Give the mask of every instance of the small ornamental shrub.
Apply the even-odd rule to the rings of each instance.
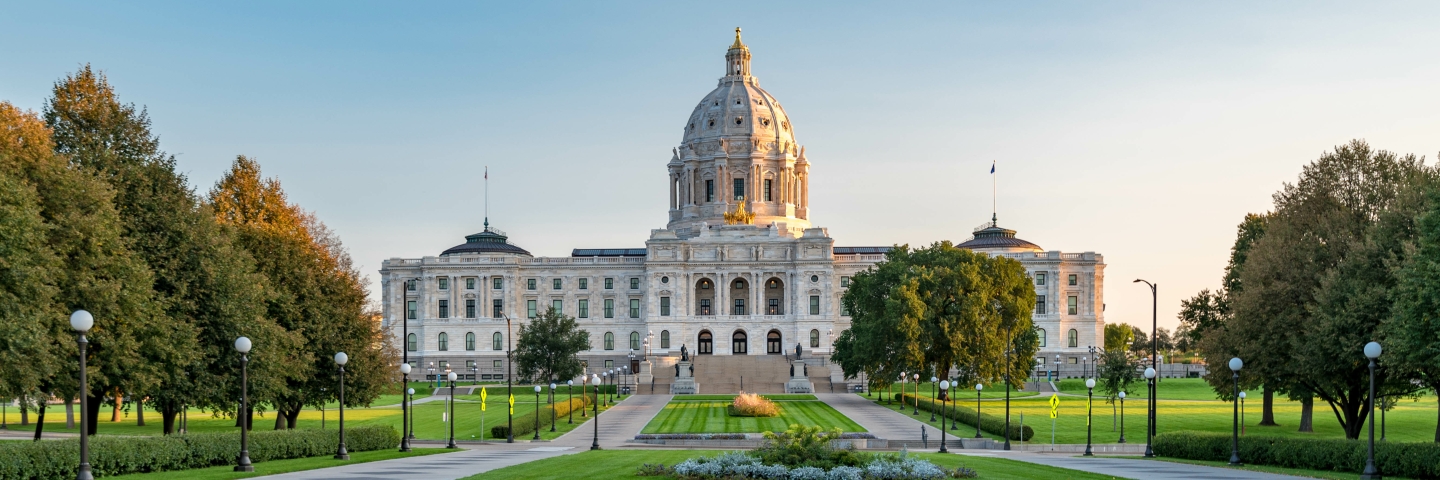
[[[540,407],[539,420],[539,428],[544,429],[550,428],[552,417],[551,411],[554,411],[553,417],[557,420],[565,420],[572,411],[579,411],[594,403],[594,395],[588,395],[566,400],[557,398],[553,407],[548,405]],[[535,414],[532,410],[528,415],[518,415],[514,417],[514,435],[517,436],[535,433]],[[491,438],[498,439],[506,438],[509,431],[509,426],[504,424],[491,427]]]
[[[945,402],[940,402],[930,398],[916,396],[911,394],[897,394],[896,398],[908,405],[914,405],[918,397],[918,408],[922,410],[939,413],[943,416],[974,427],[977,418],[976,410],[959,405],[955,401]],[[1006,424],[1004,417],[987,414],[977,415],[981,430],[992,434],[1004,436]],[[1010,425],[1010,439],[1018,441],[1031,439],[1034,435],[1034,430],[1029,426],[1022,427],[1013,421]]]
[[[781,410],[778,404],[757,394],[742,392],[735,397],[728,409],[729,416],[752,417],[774,417],[779,415]]]

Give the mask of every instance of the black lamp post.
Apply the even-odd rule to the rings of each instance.
[[[1369,360],[1368,364],[1370,380],[1369,393],[1369,416],[1368,420],[1369,426],[1369,434],[1366,464],[1360,478],[1364,480],[1382,480],[1382,475],[1375,464],[1374,460],[1375,426],[1375,376],[1376,360],[1382,353],[1382,348],[1380,344],[1372,341],[1366,344],[1364,348],[1364,354]]]
[[[1228,465],[1235,466],[1243,465],[1238,455],[1239,409],[1238,381],[1239,377],[1238,373],[1243,366],[1243,362],[1240,358],[1236,357],[1230,360],[1228,365],[1232,372],[1233,399],[1232,428],[1232,454]]]
[[[1093,456],[1092,447],[1092,429],[1093,399],[1093,389],[1096,383],[1095,378],[1087,378],[1085,384],[1087,388],[1087,440],[1086,449],[1083,456]]]
[[[916,373],[911,375],[914,381],[915,389],[915,394],[914,398],[912,415],[918,416],[918,407],[919,375],[920,374]]]
[[[983,438],[980,427],[981,422],[979,420],[981,417],[981,392],[984,388],[983,384],[977,383],[975,386],[977,407],[976,410],[977,415],[976,422],[976,434],[974,438]]]
[[[1013,350],[1013,338],[1009,334],[1009,330],[1007,327],[1007,337],[1009,340],[1005,353],[1005,368],[1004,379],[1006,388],[1005,397],[1005,422],[1004,443],[1003,450],[1010,450],[1011,446],[1010,439],[1011,435],[1010,420],[1010,357]],[[977,423],[979,423],[978,415],[977,417]]]
[[[933,376],[932,376],[930,380],[931,385],[932,389],[932,398],[936,398],[935,393],[937,385],[938,378]],[[936,419],[935,412],[932,407],[930,421],[935,423]]]
[[[567,406],[569,406],[567,413],[569,418],[567,424],[573,424],[573,380],[567,380]],[[583,413],[583,407],[582,410]]]
[[[409,433],[406,437],[408,439],[414,439],[414,429],[413,425],[415,418],[413,410],[414,406],[413,401],[413,396],[416,391],[412,388],[407,388],[405,394],[408,398],[410,405],[409,409],[413,411],[410,412],[407,429]]]
[[[1154,387],[1154,378],[1157,372],[1151,367],[1147,367],[1143,374],[1146,379],[1147,386],[1150,396],[1147,401],[1146,447],[1144,457],[1149,458],[1154,458],[1154,453],[1152,447],[1152,442],[1155,431],[1154,427],[1155,419],[1155,413],[1153,406],[1157,400],[1154,397],[1155,392]]]
[[[600,373],[601,378],[601,382],[597,384],[597,396],[601,396],[604,406],[608,407],[610,398],[608,390],[602,387],[608,385],[609,371],[607,370]]]
[[[601,449],[598,443],[598,410],[599,402],[592,403],[594,410],[593,409],[594,421],[594,437],[593,435],[591,450],[599,450]],[[597,384],[597,386],[600,379],[599,375],[592,375],[591,382]],[[598,391],[597,396],[598,398]]]
[[[555,403],[554,401],[556,384],[552,382],[549,386],[549,403],[551,407],[552,414],[551,431],[552,433],[557,431],[556,428],[557,419],[556,417],[557,413],[555,410]]]
[[[455,372],[452,371],[447,374],[447,379],[450,383],[449,388],[449,412],[448,416],[449,430],[449,440],[446,448],[454,449],[457,448],[454,439],[454,426],[456,422],[454,414],[454,392],[457,376]]]
[[[958,394],[959,386],[958,379],[951,377],[951,387],[956,390],[956,394]],[[958,431],[958,423],[953,418],[950,422],[950,430],[954,431]],[[952,399],[951,402],[951,410],[953,411],[958,405],[958,400]],[[956,435],[957,439],[959,438],[958,432]],[[977,413],[977,421],[978,419],[978,411]]]
[[[412,368],[408,363],[401,363],[400,370],[403,376],[402,383],[402,439],[399,452],[409,452],[410,448],[408,436],[408,425],[409,421],[408,402],[408,396],[405,391],[408,383],[408,375]]]
[[[1240,434],[1243,435],[1245,434],[1245,402],[1247,395],[1245,391],[1240,391],[1238,394],[1240,404],[1239,408],[1240,422]]]
[[[1118,442],[1122,444],[1126,443],[1124,431],[1124,400],[1127,394],[1123,391],[1118,392],[1118,396],[1120,403],[1120,436]]]
[[[248,456],[248,431],[250,427],[250,419],[247,414],[248,410],[248,354],[252,346],[251,340],[246,337],[238,337],[233,347],[241,354],[242,374],[242,399],[238,414],[241,418],[241,450],[234,472],[253,472],[254,468]]]
[[[540,413],[540,404],[539,395],[542,389],[543,388],[539,385],[534,386],[535,399],[534,432],[533,440],[540,440],[540,433],[538,424]]]
[[[334,355],[334,360],[339,369],[339,380],[340,384],[339,393],[339,443],[337,452],[334,458],[341,460],[349,460],[349,457],[345,442],[344,431],[344,366],[348,361],[348,355],[344,352],[339,352]]]
[[[1154,380],[1157,372],[1152,369],[1147,369],[1146,378],[1150,379],[1148,387],[1147,417],[1148,421],[1147,430],[1147,446],[1144,457],[1153,459],[1154,455],[1151,447],[1152,439],[1157,430],[1156,425],[1158,418],[1158,399],[1157,382]],[[1158,327],[1158,284],[1141,279],[1136,279],[1133,283],[1145,283],[1150,289],[1152,293],[1152,310],[1151,355],[1152,365],[1159,365],[1153,363],[1158,356],[1158,338],[1156,334]]]
[[[939,453],[948,453],[948,450],[946,446],[946,441],[945,422],[947,417],[945,414],[945,409],[948,402],[948,396],[947,392],[950,387],[950,383],[948,380],[944,380],[939,383],[940,395],[940,399],[942,403],[942,410],[940,431],[942,436],[940,444]]]
[[[506,340],[507,344],[506,357],[506,365],[507,371],[506,375],[508,400],[513,402],[513,374],[512,367],[513,363],[511,337],[511,319],[506,314],[504,317],[507,325]],[[506,443],[514,443],[513,404],[507,411],[507,436]]]
[[[93,475],[89,459],[89,448],[88,444],[90,416],[88,409],[88,382],[86,361],[88,341],[84,335],[93,327],[93,317],[87,310],[75,310],[70,317],[70,325],[78,334],[77,342],[79,349],[79,393],[82,416],[82,428],[80,438],[80,461],[77,473],[77,480],[93,480]],[[246,338],[245,351],[249,350],[249,342]],[[237,350],[240,344],[237,339]]]

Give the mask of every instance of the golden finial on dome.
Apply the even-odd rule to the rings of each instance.
[[[745,46],[741,40],[741,28],[736,26],[735,33],[735,41],[730,48],[745,48]]]
[[[753,224],[754,214],[746,211],[743,197],[740,197],[739,204],[735,212],[724,212],[723,217],[727,225],[744,224]]]

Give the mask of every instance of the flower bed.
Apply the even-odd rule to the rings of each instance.
[[[734,398],[728,409],[729,416],[744,417],[774,417],[780,415],[780,408],[778,404],[757,394],[742,392]]]
[[[743,440],[747,439],[746,434],[740,433],[723,433],[719,434],[640,434],[633,437],[637,440]]]
[[[783,433],[764,432],[765,444],[749,452],[728,452],[715,457],[690,458],[673,466],[645,464],[635,474],[639,476],[667,476],[683,480],[746,479],[791,480],[932,480],[976,477],[976,472],[962,467],[955,470],[946,470],[927,461],[911,457],[905,452],[879,455],[835,446],[834,440],[845,439],[847,435],[836,429],[826,432],[819,426],[804,427],[793,424]],[[874,438],[869,434],[847,434],[854,438]]]

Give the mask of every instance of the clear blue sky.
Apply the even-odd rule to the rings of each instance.
[[[297,202],[334,227],[371,278],[384,258],[435,255],[481,228],[482,168],[491,167],[491,222],[537,255],[563,256],[576,247],[637,247],[666,221],[666,163],[694,104],[715,86],[734,27],[743,27],[760,83],[784,104],[812,164],[812,218],[843,246],[961,241],[990,216],[990,162],[999,161],[999,220],[1046,249],[1101,252],[1107,260],[1107,320],[1148,324],[1149,292],[1130,282],[1139,276],[1160,283],[1160,323],[1173,327],[1180,300],[1218,284],[1236,226],[1246,212],[1267,211],[1271,194],[1324,151],[1356,137],[1388,150],[1433,156],[1440,147],[1440,4],[1374,2],[1125,2],[858,4],[780,2],[370,3],[348,2],[201,2],[138,4],[5,1],[0,13],[0,98],[39,111],[54,80],[88,62],[106,72],[124,101],[148,106],[156,132],[198,189],[206,191],[239,153],[257,158]]]

